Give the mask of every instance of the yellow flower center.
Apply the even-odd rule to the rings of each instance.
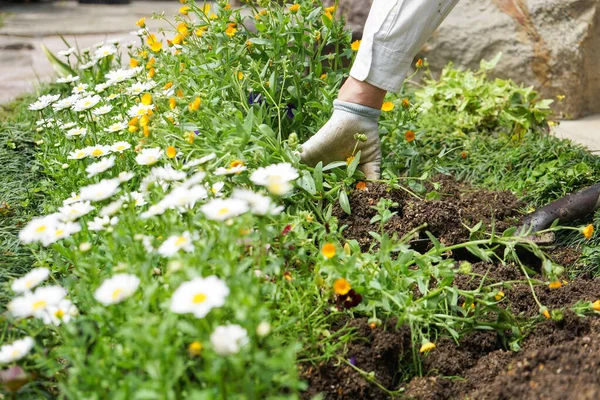
[[[66,232],[62,229],[57,229],[55,233],[56,236],[60,236],[64,234]]]
[[[199,293],[193,297],[192,302],[194,304],[200,304],[205,301],[207,297],[205,294]]]
[[[40,300],[33,303],[33,309],[34,311],[37,310],[44,308],[47,304],[48,303],[44,300]]]
[[[35,231],[37,233],[41,233],[45,231],[46,231],[47,227],[46,225],[42,225],[38,227]]]
[[[103,155],[105,153],[100,149],[97,149],[93,150],[91,154],[96,157],[99,156]]]
[[[119,289],[114,290],[112,294],[112,299],[115,300],[123,293],[123,290],[119,288]]]
[[[230,210],[226,207],[221,208],[218,212],[218,215],[221,216],[227,214],[229,211]]]
[[[54,314],[57,318],[61,319],[65,314],[64,311],[59,309],[60,310],[57,310]]]
[[[187,242],[187,238],[183,236],[180,236],[175,243],[176,246],[179,246]]]

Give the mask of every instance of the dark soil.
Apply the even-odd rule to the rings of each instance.
[[[579,277],[554,290],[542,285],[535,287],[537,298],[550,310],[563,309],[562,321],[546,320],[536,325],[521,343],[520,352],[506,350],[496,332],[475,332],[463,338],[458,344],[446,337],[440,337],[436,342],[437,347],[422,358],[423,376],[406,381],[406,377],[417,375],[411,369],[413,355],[409,329],[397,326],[395,320],[378,327],[370,327],[367,318],[352,319],[347,323],[356,330],[356,337],[348,344],[342,363],[338,360],[318,365],[301,365],[301,374],[309,386],[303,397],[309,399],[320,393],[327,399],[376,399],[407,398],[425,400],[460,399],[520,399],[527,400],[600,399],[600,318],[596,315],[580,318],[568,309],[579,301],[594,301],[600,298],[600,280]],[[372,238],[367,232],[377,229],[368,223],[376,212],[371,208],[382,196],[398,203],[397,214],[385,227],[388,233],[403,235],[426,221],[429,225],[428,230],[447,245],[469,240],[469,232],[461,223],[471,226],[482,220],[489,230],[492,219],[498,232],[518,222],[521,203],[508,192],[475,191],[448,178],[441,178],[438,192],[449,194],[440,200],[426,201],[412,198],[403,190],[388,190],[384,185],[370,184],[365,191],[355,191],[350,198],[353,215],[347,216],[340,210],[336,210],[340,223],[349,227],[344,231],[347,238],[357,239],[363,248],[370,248]],[[453,284],[462,289],[473,289],[479,286],[483,275],[488,283],[524,280],[518,266],[476,262],[471,268],[474,275],[458,275]],[[502,304],[514,314],[526,318],[540,316],[540,311],[528,285],[523,283],[506,283],[502,289],[505,294]],[[557,248],[547,251],[556,262],[569,267],[579,258],[578,250]],[[389,391],[402,394],[393,397],[369,380],[374,380]],[[365,377],[349,364],[372,375],[373,379]]]
[[[411,195],[406,190],[390,188],[380,183],[369,183],[364,190],[354,190],[349,197],[352,214],[348,215],[339,207],[334,208],[334,213],[339,219],[340,225],[347,225],[344,234],[347,239],[356,239],[364,250],[371,246],[372,238],[369,232],[378,230],[378,226],[370,224],[370,219],[378,213],[373,208],[381,198],[390,199],[397,203],[391,210],[397,212],[385,225],[386,232],[391,235],[395,233],[401,237],[427,222],[427,229],[445,245],[461,243],[469,239],[469,230],[464,225],[472,227],[481,221],[489,228],[493,221],[496,232],[500,232],[518,223],[521,216],[518,210],[524,206],[512,193],[505,191],[498,192],[474,189],[467,185],[458,183],[451,177],[441,175],[433,180],[438,182],[440,186],[436,191],[441,196],[439,200],[422,200]],[[422,231],[420,238],[428,238]],[[434,189],[430,185],[429,192]]]

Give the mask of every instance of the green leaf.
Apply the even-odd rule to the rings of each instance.
[[[313,175],[316,189],[319,193],[323,191],[323,164],[321,161],[315,166]]]
[[[357,168],[360,161],[360,157],[361,153],[359,150],[354,157],[352,161],[348,166],[347,171],[347,175],[348,177],[352,177]]]
[[[339,201],[340,205],[345,212],[350,215],[351,214],[351,210],[348,197],[344,187],[340,189]]]
[[[484,70],[490,70],[496,67],[496,66],[502,57],[502,52],[499,52],[492,60],[488,61],[484,60],[481,60],[480,64],[480,68]]]
[[[73,75],[73,76],[77,75],[76,73],[70,66],[59,59],[43,44],[40,44],[46,56],[50,62],[57,73],[61,76]]]

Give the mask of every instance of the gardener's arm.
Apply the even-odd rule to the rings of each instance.
[[[335,161],[345,160],[352,155],[355,148],[361,151],[360,168],[368,179],[379,179],[381,155],[377,123],[381,107],[387,91],[399,92],[407,73],[410,71],[412,60],[430,36],[456,4],[459,0],[374,0],[365,27],[362,42],[348,79],[342,87],[334,104],[334,111],[332,117],[313,137],[303,144],[301,156],[304,162],[314,167],[320,160],[325,164]],[[360,142],[356,148],[355,133],[366,135],[366,141]]]

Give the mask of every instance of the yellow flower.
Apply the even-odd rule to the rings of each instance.
[[[134,68],[138,66],[139,65],[139,61],[137,59],[133,58],[131,58],[129,63],[131,68]]]
[[[355,40],[351,45],[351,49],[354,51],[358,51],[361,43],[361,40]]]
[[[129,126],[134,126],[138,124],[139,120],[139,118],[137,117],[133,117],[128,123]]]
[[[550,282],[548,285],[549,289],[553,290],[556,289],[560,288],[562,285],[561,281],[557,280],[557,281]]]
[[[155,52],[159,52],[162,48],[162,42],[158,41],[155,35],[154,34],[150,34],[147,38],[147,43],[151,50]]]
[[[150,68],[147,74],[147,78],[150,79],[154,77],[155,75],[155,70],[154,68]]]
[[[551,317],[549,312],[548,309],[544,308],[542,311],[542,315],[547,319],[551,319],[549,318]]]
[[[176,148],[173,146],[168,146],[166,154],[167,154],[168,158],[174,158],[176,156],[177,152]]]
[[[408,98],[404,98],[402,101],[402,105],[404,108],[408,108],[410,106],[410,102]]]
[[[201,343],[197,341],[195,341],[191,343],[188,348],[188,351],[191,356],[199,356],[201,353],[203,347]]]
[[[564,95],[556,95],[557,99],[560,101],[564,100],[566,96]]]
[[[153,57],[149,59],[145,66],[146,69],[151,69],[154,65],[156,61],[157,60]]]
[[[433,350],[436,346],[435,344],[429,341],[423,343],[419,350],[420,353],[429,352],[427,351]]]
[[[143,128],[143,133],[145,137],[148,137],[150,134],[149,126],[148,125],[144,125]]]
[[[333,288],[336,294],[341,295],[345,295],[350,291],[351,287],[350,283],[345,279],[343,278],[338,278],[334,283]]]
[[[167,83],[163,86],[163,90],[167,90],[171,88],[173,84],[173,82],[169,82]]]
[[[600,299],[592,303],[592,308],[596,311],[600,312]]]
[[[405,132],[405,139],[409,142],[413,141],[415,138],[415,132],[411,130],[409,130]]]
[[[505,296],[504,292],[500,291],[495,295],[495,300],[498,301],[502,300]]]
[[[193,144],[194,142],[195,136],[194,132],[189,132],[188,135],[188,142],[189,144]]]
[[[187,0],[180,0],[178,1],[182,4],[185,4],[189,1]]]
[[[230,168],[234,168],[242,166],[244,166],[244,162],[240,160],[235,160],[231,162],[230,162],[229,166]]]
[[[184,95],[184,93],[182,89],[180,87],[178,90],[177,88],[176,95],[178,97],[183,97]]]
[[[387,112],[392,111],[395,107],[393,102],[389,101],[388,102],[384,102],[381,108],[382,111]]]
[[[143,95],[141,99],[142,104],[147,105],[151,105],[153,101],[152,102],[152,97],[150,93],[147,93]]]
[[[295,4],[289,7],[290,12],[295,13],[300,9],[300,5],[299,4]]]
[[[190,111],[194,111],[198,110],[201,104],[201,100],[200,97],[197,97],[193,102],[189,104],[189,107]]]
[[[229,38],[233,37],[237,31],[238,30],[234,27],[230,25],[225,31],[225,33]]]
[[[231,5],[229,3],[225,5],[224,8],[225,10],[229,10],[231,9]]]
[[[187,15],[190,9],[190,7],[186,5],[186,6],[181,7],[179,10],[180,13],[184,15]]]
[[[172,43],[178,45],[182,43],[183,43],[184,38],[183,35],[179,34],[176,34],[172,41]]]
[[[321,33],[320,31],[316,31],[315,34],[315,41],[320,41],[321,39]]]
[[[336,252],[336,248],[334,244],[332,243],[325,243],[322,248],[321,251],[322,255],[326,258],[329,259],[335,256]]]
[[[347,156],[346,163],[348,165],[350,165],[355,158],[354,156],[349,156],[348,158]]]
[[[143,115],[139,120],[139,125],[141,126],[145,126],[149,124],[149,117],[147,115]]]
[[[145,28],[146,24],[145,25],[145,20],[146,18],[144,17],[140,19],[136,22],[137,23],[135,24],[141,28]]]
[[[325,73],[323,73],[320,77],[321,80],[325,80],[327,78],[327,74]]]
[[[326,8],[325,8],[324,12],[324,16],[330,19],[333,19],[333,14],[335,13],[336,9],[336,7],[334,6]]]
[[[170,109],[174,109],[175,108],[177,103],[175,98],[170,98],[169,101],[169,105]]]
[[[591,224],[589,224],[581,230],[582,233],[586,239],[590,239],[592,236],[594,232],[594,226]]]
[[[238,72],[237,76],[238,80],[242,80],[244,77],[244,76],[243,72],[239,71],[241,72]]]

